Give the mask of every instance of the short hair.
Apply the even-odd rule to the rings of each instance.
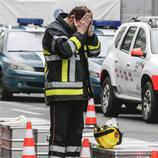
[[[86,13],[90,13],[92,11],[85,6],[79,6],[74,8],[73,8],[68,15],[69,18],[71,15],[74,15],[75,19],[78,20],[82,19],[82,18]]]

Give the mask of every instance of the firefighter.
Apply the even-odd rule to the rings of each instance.
[[[51,126],[50,130],[49,151],[49,158],[62,157],[79,157],[80,153],[81,143],[83,124],[83,108],[87,105],[88,97],[92,97],[92,91],[90,86],[89,77],[88,64],[87,57],[91,57],[99,55],[100,51],[100,43],[96,35],[92,30],[92,13],[87,7],[83,6],[79,6],[72,9],[69,14],[63,13],[59,14],[55,21],[50,24],[46,29],[43,39],[42,43],[43,43],[44,54],[46,63],[45,68],[45,97],[46,103],[50,108],[50,114]]]

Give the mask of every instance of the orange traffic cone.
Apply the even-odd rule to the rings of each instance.
[[[94,100],[95,99],[91,98],[88,103],[87,111],[86,115],[85,124],[87,128],[87,126],[90,127],[92,126],[93,128],[95,124],[96,126],[96,116],[95,111]]]
[[[158,151],[153,150],[151,154],[151,158],[158,158]]]
[[[84,138],[83,142],[82,143],[82,147],[80,155],[80,158],[90,158],[91,156],[90,152],[89,139],[88,138]]]
[[[22,158],[36,158],[35,149],[35,145],[33,137],[32,126],[30,121],[28,121],[26,125],[26,133],[25,135],[23,147]]]

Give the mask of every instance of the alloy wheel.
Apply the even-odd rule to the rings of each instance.
[[[145,120],[148,118],[151,108],[151,91],[148,89],[147,89],[144,94],[143,103],[143,116]]]
[[[103,91],[102,102],[102,109],[103,113],[106,113],[109,102],[110,94],[110,88],[108,84],[107,83],[104,87]]]

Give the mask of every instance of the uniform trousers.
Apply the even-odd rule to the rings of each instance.
[[[80,154],[81,144],[83,125],[83,114],[84,106],[87,106],[87,101],[73,100],[75,101],[60,101],[52,103],[51,107],[50,108],[50,118],[51,124],[50,131],[49,150],[49,158],[79,158]]]

